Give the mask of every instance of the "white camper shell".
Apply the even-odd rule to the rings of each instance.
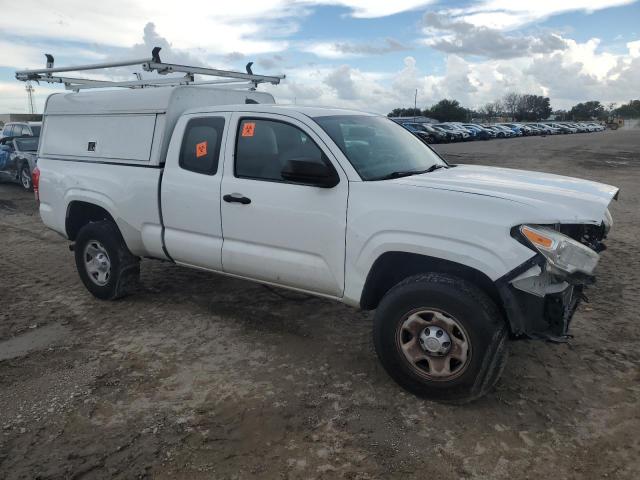
[[[168,88],[120,89],[116,90],[75,92],[54,94],[48,98],[43,119],[44,125],[40,146],[39,158],[45,158],[89,162],[134,164],[144,166],[158,166],[163,165],[172,132],[178,119],[186,110],[209,106],[254,103],[275,104],[273,96],[263,92],[235,90],[202,86],[188,85]]]

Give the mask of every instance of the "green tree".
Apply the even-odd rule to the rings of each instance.
[[[526,94],[524,95],[519,95],[513,117],[518,121],[533,121],[546,119],[551,115],[552,111],[549,97],[545,97],[537,95]]]
[[[481,117],[482,118],[487,121],[494,121],[495,118],[499,116],[503,109],[503,107],[499,101],[490,102],[481,107],[478,112]]]
[[[600,101],[593,100],[595,101],[588,101],[583,103],[579,103],[573,106],[569,112],[569,113],[574,120],[592,120],[600,118],[606,117],[606,112],[605,108]]]
[[[519,109],[520,104],[522,100],[522,96],[514,92],[511,92],[504,95],[501,101],[503,108],[503,112],[509,116],[512,120],[515,119],[517,113]]]
[[[443,99],[428,109],[423,112],[425,116],[432,117],[440,121],[467,121],[469,117],[469,112],[466,108],[462,107],[457,100]]]
[[[422,114],[421,110],[417,108],[395,108],[386,116],[391,117],[398,117],[421,116]]]
[[[632,100],[627,104],[623,105],[613,111],[612,113],[618,116],[625,118],[640,118],[640,100]]]

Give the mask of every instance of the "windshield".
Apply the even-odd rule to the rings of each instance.
[[[15,142],[19,151],[36,152],[38,148],[39,137],[25,137],[23,138],[15,138]]]
[[[445,162],[438,157],[433,151],[406,129],[385,117],[373,116],[345,115],[347,116],[331,116],[315,117],[314,119],[338,146],[363,180],[379,180],[392,177],[395,172],[422,172],[436,165],[446,166]]]

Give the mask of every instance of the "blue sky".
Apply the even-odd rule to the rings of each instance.
[[[567,108],[580,101],[596,99],[606,102],[623,102],[640,97],[640,2],[632,0],[542,0],[534,1],[484,0],[448,2],[433,0],[364,1],[360,0],[246,0],[238,2],[194,1],[185,6],[181,2],[158,0],[113,0],[106,5],[77,0],[58,2],[34,0],[15,9],[4,9],[0,21],[0,112],[23,112],[28,108],[23,84],[12,79],[15,69],[43,66],[45,52],[55,54],[57,66],[148,56],[152,46],[161,45],[163,59],[176,63],[194,63],[223,68],[243,69],[247,61],[254,61],[256,73],[285,73],[288,79],[279,86],[269,88],[281,103],[336,105],[384,113],[397,106],[411,106],[416,89],[419,106],[425,107],[443,98],[455,98],[468,107],[477,108],[511,91],[549,95],[555,108]],[[35,84],[37,108],[41,111],[47,95],[63,87]],[[99,78],[133,79],[132,69],[120,69],[102,74]]]

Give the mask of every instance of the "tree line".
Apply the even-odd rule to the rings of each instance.
[[[480,119],[484,121],[492,121],[505,118],[515,121],[538,121],[547,119],[553,114],[557,120],[570,120],[574,121],[591,120],[606,120],[611,117],[634,118],[640,117],[640,100],[633,100],[628,103],[616,108],[616,104],[603,105],[600,101],[589,101],[576,104],[569,110],[552,110],[549,97],[544,96],[511,92],[504,95],[501,99],[488,103],[477,110],[473,110],[463,107],[456,99],[444,99],[423,110],[416,108],[395,108],[387,116],[391,117],[406,116],[425,116],[441,121],[448,121],[467,122],[473,119]]]

